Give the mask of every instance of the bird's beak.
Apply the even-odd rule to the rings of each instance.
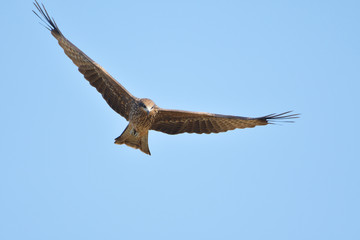
[[[150,111],[149,109],[146,109],[147,115],[149,115]]]

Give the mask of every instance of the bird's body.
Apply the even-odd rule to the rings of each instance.
[[[119,137],[115,139],[115,144],[125,144],[134,148],[139,149],[145,153],[150,155],[148,144],[148,134],[149,130],[154,130],[169,134],[192,133],[215,133],[224,132],[238,128],[251,128],[260,125],[266,125],[276,120],[284,120],[296,118],[298,114],[288,114],[291,112],[286,112],[279,114],[272,114],[256,118],[252,118],[236,116],[207,113],[165,109],[158,107],[151,99],[145,98],[137,98],[130,93],[108,73],[99,65],[64,37],[55,22],[49,15],[43,5],[41,6],[35,0],[35,5],[40,14],[34,12],[46,25],[63,49],[65,53],[73,62],[89,83],[96,88],[113,110],[125,118],[130,123]]]
[[[130,111],[129,117],[129,121],[134,129],[141,135],[148,131],[151,127],[155,120],[156,115],[158,110],[155,104],[154,104],[152,100],[145,98],[139,100],[139,103],[136,102],[132,107]]]
[[[137,101],[132,105],[129,116],[129,123],[125,130],[119,137],[115,139],[115,144],[125,144],[129,146],[134,148],[138,148],[145,153],[150,154],[150,151],[148,145],[148,132],[155,120],[157,112],[156,105],[150,99],[141,99]]]

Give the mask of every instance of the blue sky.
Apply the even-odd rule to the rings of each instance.
[[[265,239],[272,240],[293,239],[360,239],[360,209],[359,142],[358,138],[360,61],[360,1],[85,1],[48,1],[44,3],[66,37],[101,65],[135,96],[152,98],[159,107],[245,116],[258,116],[290,110],[303,114],[295,123],[261,127],[209,135],[184,134],[173,136],[151,131],[149,137],[151,157],[129,147],[114,145],[112,140],[121,134],[128,123],[109,108],[98,92],[88,84],[63,52],[49,32],[40,25],[32,10],[32,1],[6,1],[0,20],[3,29],[0,44],[2,70],[0,104],[1,113],[0,162],[0,239],[157,239]]]

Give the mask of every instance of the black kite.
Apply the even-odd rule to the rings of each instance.
[[[91,85],[95,87],[112,109],[125,118],[130,123],[119,137],[115,139],[115,144],[125,144],[136,149],[140,149],[143,152],[150,155],[150,151],[148,145],[148,130],[154,130],[169,134],[192,133],[205,134],[224,132],[238,128],[251,128],[260,125],[266,125],[276,120],[285,120],[297,118],[298,114],[290,114],[290,111],[279,114],[272,114],[261,117],[255,118],[216,114],[201,112],[191,112],[187,111],[163,109],[157,106],[152,100],[145,98],[137,98],[130,93],[108,73],[99,65],[64,37],[53,18],[50,17],[44,6],[35,1],[35,5],[39,13],[34,12],[46,25],[51,34],[55,37],[67,56],[71,59]]]

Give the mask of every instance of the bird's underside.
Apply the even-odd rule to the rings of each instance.
[[[53,19],[49,15],[44,6],[35,1],[34,5],[39,12],[32,11],[42,20],[63,49],[65,53],[73,62],[88,81],[98,91],[113,110],[125,118],[129,123],[125,130],[119,137],[115,139],[115,144],[125,144],[136,149],[140,149],[143,152],[150,155],[148,144],[148,130],[154,130],[169,134],[192,133],[203,134],[225,132],[230,130],[246,128],[251,128],[257,126],[270,124],[276,121],[288,121],[298,117],[298,114],[292,114],[290,111],[279,114],[272,114],[261,117],[255,118],[187,111],[177,110],[163,109],[157,106],[152,100],[145,98],[140,99],[134,96],[130,93],[108,73],[99,65],[64,37]]]

